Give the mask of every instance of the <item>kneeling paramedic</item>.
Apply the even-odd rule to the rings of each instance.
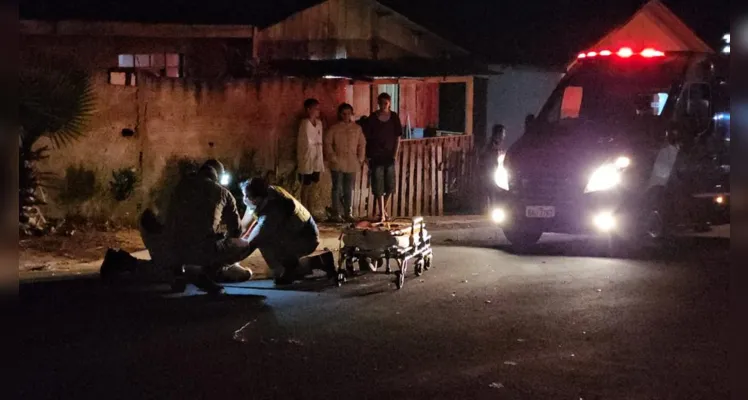
[[[248,213],[253,213],[253,220],[243,237],[249,244],[251,252],[258,248],[273,274],[277,285],[291,284],[294,280],[303,278],[303,274],[299,267],[299,259],[313,253],[319,244],[319,230],[309,211],[297,200],[284,189],[276,186],[270,186],[263,178],[254,178],[241,184]]]
[[[234,197],[226,188],[219,184],[219,178],[224,171],[222,163],[209,159],[196,174],[186,176],[178,183],[171,197],[165,223],[161,224],[151,210],[144,211],[141,221],[141,234],[152,258],[151,262],[141,263],[128,254],[109,250],[101,269],[102,277],[109,280],[120,272],[132,272],[143,280],[160,280],[170,268],[177,276],[173,284],[175,289],[183,290],[184,281],[183,276],[204,291],[211,293],[220,293],[223,287],[214,281],[235,282],[249,280],[253,272],[237,263],[249,255],[249,244],[239,238],[241,233],[240,222]],[[226,225],[226,233],[219,231],[222,225]]]

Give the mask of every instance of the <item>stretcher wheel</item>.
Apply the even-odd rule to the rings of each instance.
[[[430,256],[425,257],[424,264],[424,268],[425,270],[429,270],[432,266],[432,255],[428,255]]]
[[[423,274],[424,270],[424,266],[425,262],[422,260],[418,260],[420,261],[417,261],[414,268],[414,272],[416,276],[420,276]]]
[[[353,261],[349,259],[347,259],[345,264],[345,268],[348,275],[351,276],[355,273]],[[361,262],[362,261],[359,261],[359,265]]]
[[[386,264],[386,268],[385,273],[387,274],[391,274],[391,269],[390,258],[387,258],[385,262]]]
[[[338,287],[341,287],[342,285],[346,280],[345,273],[341,271],[342,272],[338,272],[336,280],[336,283]]]
[[[370,272],[376,271],[376,264],[372,263],[370,259],[368,258],[360,258],[359,261],[359,267],[361,271],[365,271]]]
[[[405,278],[405,274],[401,271],[397,271],[396,274],[396,285],[397,289],[401,289],[403,287]]]
[[[403,261],[400,265],[400,269],[396,273],[396,285],[397,289],[401,289],[403,286],[405,282],[405,277],[407,270],[407,262]]]

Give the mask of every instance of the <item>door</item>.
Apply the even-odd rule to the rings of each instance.
[[[714,116],[714,99],[721,95],[714,90],[723,90],[718,86],[708,82],[693,82],[685,85],[679,98],[668,131],[668,135],[671,146],[677,150],[674,155],[672,172],[666,181],[667,205],[673,212],[674,222],[688,224],[700,222],[710,207],[717,193],[723,189],[720,180],[720,168],[719,146],[715,146],[715,138],[718,136]]]

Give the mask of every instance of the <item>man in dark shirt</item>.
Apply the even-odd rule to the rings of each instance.
[[[366,139],[366,157],[368,161],[372,191],[376,199],[374,210],[375,216],[384,222],[388,217],[386,210],[386,205],[395,189],[395,162],[398,152],[400,139],[402,135],[402,127],[399,116],[391,110],[391,96],[386,93],[381,93],[378,97],[379,109],[368,118],[364,127],[364,132]]]

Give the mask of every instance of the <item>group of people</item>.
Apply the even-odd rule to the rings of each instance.
[[[235,198],[228,189],[219,183],[219,178],[224,171],[222,163],[208,159],[196,173],[183,177],[174,190],[163,222],[150,210],[146,210],[141,217],[141,234],[151,257],[151,261],[141,261],[122,251],[109,250],[101,268],[101,277],[107,281],[115,281],[126,272],[142,281],[167,279],[181,291],[188,281],[207,293],[217,294],[224,290],[220,283],[246,281],[252,277],[252,271],[237,264],[251,255],[255,250],[259,250],[273,273],[277,285],[289,284],[305,273],[299,269],[299,259],[313,253],[319,244],[319,230],[309,211],[284,189],[269,184],[262,178],[253,178],[240,184],[249,219],[240,219]]]
[[[402,132],[399,116],[391,110],[391,97],[385,93],[378,96],[378,110],[363,122],[353,122],[353,106],[343,103],[338,108],[338,122],[324,132],[320,112],[320,103],[315,98],[304,101],[305,118],[300,122],[297,151],[299,180],[303,183],[299,201],[281,187],[270,185],[261,177],[253,178],[240,184],[246,211],[245,218],[240,218],[236,200],[230,191],[218,181],[224,173],[224,166],[216,160],[207,160],[197,172],[183,177],[174,189],[163,222],[150,208],[141,215],[141,235],[151,257],[150,261],[142,261],[121,250],[109,250],[101,267],[102,278],[109,281],[116,280],[126,272],[140,280],[170,280],[175,289],[183,290],[188,281],[209,294],[223,292],[221,283],[246,281],[252,277],[252,271],[238,264],[258,249],[272,271],[277,285],[289,284],[307,273],[300,268],[300,259],[313,253],[319,245],[319,230],[309,209],[311,189],[318,182],[326,164],[330,169],[333,182],[331,216],[332,221],[352,220],[352,193],[356,174],[365,162],[370,166],[372,190],[377,199],[376,216],[382,221],[387,218],[386,204],[394,189],[394,165]]]
[[[302,186],[300,202],[283,188],[271,185],[263,178],[257,177],[241,183],[242,199],[246,207],[245,218],[240,218],[236,200],[230,191],[220,183],[219,178],[224,172],[224,166],[216,160],[207,160],[197,172],[183,177],[174,189],[163,223],[149,208],[141,216],[141,234],[151,257],[149,262],[139,261],[126,252],[113,250],[108,251],[101,269],[101,275],[105,280],[113,279],[124,272],[158,279],[169,278],[177,288],[189,281],[208,293],[219,293],[224,289],[219,283],[245,281],[251,279],[252,271],[238,264],[258,249],[272,271],[277,285],[289,284],[307,272],[300,269],[299,260],[315,251],[319,244],[319,230],[308,208],[311,188],[318,182],[326,164],[330,168],[332,179],[332,198],[331,217],[333,221],[353,220],[351,199],[356,174],[365,162],[369,165],[372,192],[376,199],[375,216],[382,221],[387,220],[386,205],[395,187],[394,165],[402,132],[399,116],[391,110],[391,97],[384,92],[378,96],[378,110],[360,122],[353,122],[353,107],[345,103],[338,107],[338,122],[324,132],[320,114],[320,104],[315,98],[304,101],[306,116],[300,123],[298,142],[298,172]],[[488,170],[494,170],[505,135],[504,126],[496,125],[483,155]]]
[[[354,110],[350,104],[344,103],[337,108],[338,122],[325,131],[320,116],[320,102],[315,99],[308,99],[304,102],[305,118],[300,121],[297,150],[297,160],[299,179],[302,185],[300,200],[306,206],[310,208],[312,188],[318,182],[326,165],[330,168],[332,183],[330,218],[332,222],[352,222],[354,218],[352,211],[352,196],[356,175],[364,163],[368,163],[371,187],[376,201],[374,208],[374,217],[381,221],[388,219],[386,210],[388,201],[395,189],[395,163],[402,134],[402,126],[398,114],[390,109],[392,102],[389,94],[383,93],[378,96],[378,110],[357,122],[353,120]]]

